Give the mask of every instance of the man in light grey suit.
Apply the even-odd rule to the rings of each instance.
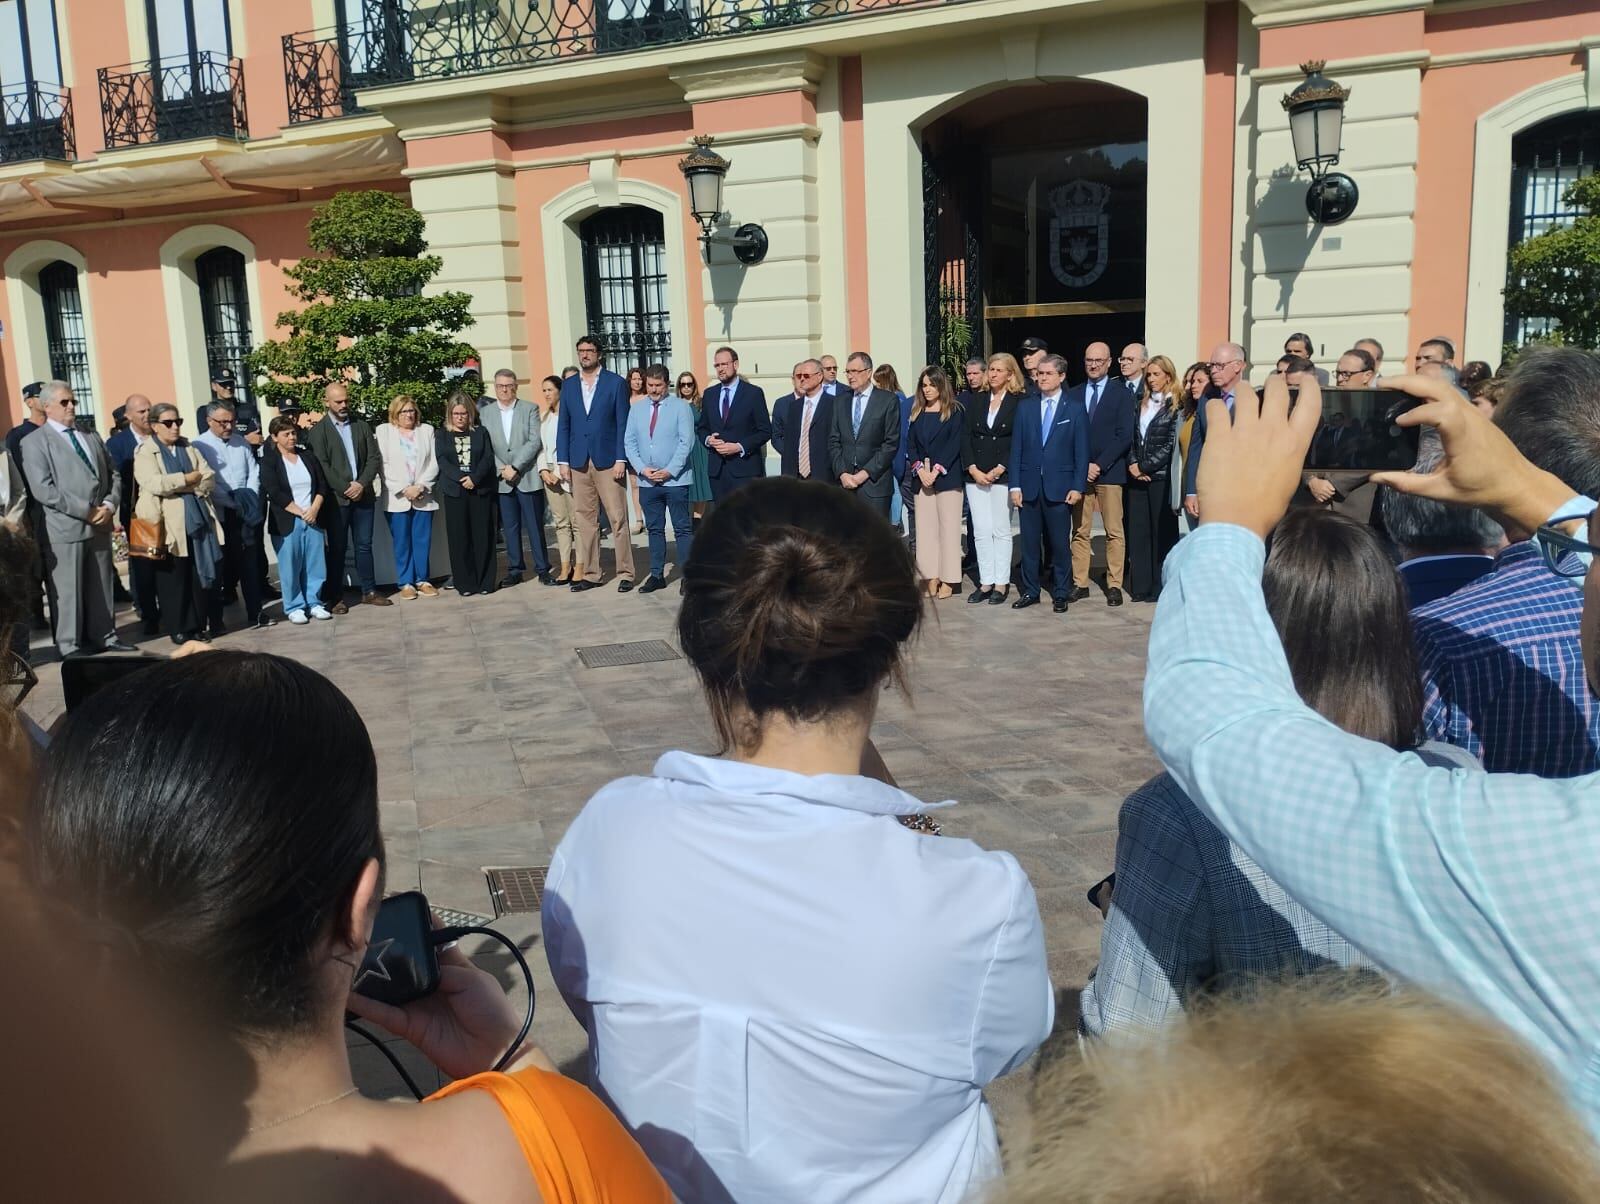
[[[99,436],[74,429],[75,398],[70,384],[52,380],[44,385],[40,395],[46,417],[45,425],[21,445],[23,467],[36,502],[40,505],[48,537],[46,564],[59,602],[54,637],[63,658],[78,651],[133,650],[117,638],[114,621],[112,532],[120,494],[120,479]]]
[[[859,351],[850,355],[845,368],[849,386],[836,392],[829,441],[832,475],[839,483],[889,519],[893,495],[897,483],[892,472],[900,442],[900,408],[897,396],[873,385],[871,356]]]
[[[533,467],[542,446],[539,412],[533,404],[517,398],[517,376],[511,369],[500,369],[494,376],[494,402],[480,408],[480,419],[489,437],[496,464],[499,512],[507,552],[508,576],[498,584],[503,589],[522,583],[524,572],[522,534],[525,527],[537,578],[545,585],[555,584],[544,536],[545,498],[541,479]]]

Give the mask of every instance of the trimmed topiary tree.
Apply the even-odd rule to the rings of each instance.
[[[247,359],[249,371],[266,378],[257,392],[269,404],[296,403],[307,409],[322,409],[322,389],[333,380],[347,385],[354,408],[381,421],[393,396],[406,392],[418,401],[424,422],[440,423],[449,386],[445,373],[477,353],[454,336],[472,324],[470,295],[461,291],[424,295],[424,288],[442,268],[442,259],[426,254],[425,220],[400,196],[381,190],[339,193],[315,211],[308,225],[308,243],[315,254],[284,270],[292,292],[304,308],[279,314],[276,327],[289,333],[283,339],[262,344]]]
[[[1553,319],[1557,329],[1539,340],[1592,349],[1600,346],[1600,173],[1593,173],[1572,183],[1562,196],[1565,204],[1581,211],[1570,224],[1554,227],[1519,243],[1509,251],[1508,282],[1505,292],[1506,311],[1510,316],[1523,319]]]

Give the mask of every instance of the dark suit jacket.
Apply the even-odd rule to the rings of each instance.
[[[1087,489],[1087,469],[1089,462],[1089,423],[1083,405],[1064,394],[1055,410],[1048,440],[1041,444],[1041,400],[1029,398],[1019,405],[1012,444],[1011,462],[1005,478],[1011,490],[1020,490],[1025,504],[1042,500],[1054,503],[1062,503],[1070,491],[1083,492]]]
[[[1453,593],[1488,573],[1494,567],[1494,557],[1481,555],[1450,555],[1441,557],[1406,561],[1399,565],[1399,572],[1408,590],[1410,607],[1415,608]]]
[[[603,368],[599,373],[590,410],[585,413],[580,375],[569,377],[561,385],[557,431],[556,463],[569,465],[573,470],[582,470],[591,464],[598,469],[610,469],[619,461],[626,462],[624,442],[629,409],[627,384],[622,376]]]
[[[303,443],[316,459],[334,501],[342,508],[351,503],[343,494],[352,481],[349,469],[349,461],[331,415],[327,415],[306,433]],[[364,488],[362,503],[372,501],[376,495],[375,481],[381,471],[381,455],[372,426],[363,418],[353,414],[350,419],[351,433],[356,454],[357,478]]]
[[[1153,480],[1163,481],[1169,479],[1172,457],[1175,448],[1179,414],[1165,406],[1152,420],[1142,436],[1139,431],[1136,411],[1133,442],[1129,455],[1129,462],[1138,464],[1142,472]]]
[[[710,479],[717,479],[725,475],[736,478],[765,476],[765,448],[772,436],[771,422],[763,390],[740,377],[734,389],[727,418],[723,419],[721,405],[723,386],[719,381],[704,393],[697,417],[695,437],[702,445],[714,434],[725,441],[739,444],[744,450],[744,455],[721,456],[708,448],[707,469]]]
[[[475,484],[470,496],[484,496],[492,498],[497,496],[495,462],[493,450],[487,431],[481,424],[471,428],[469,463],[464,466],[457,457],[455,444],[456,434],[442,426],[435,428],[435,454],[439,469],[436,487],[441,496],[457,498],[469,495],[459,482],[463,475],[470,476]]]
[[[908,467],[911,461],[908,454],[910,419],[913,402],[909,396],[897,395],[899,406],[899,432],[897,449],[893,464],[893,477],[909,495],[916,491],[909,487],[906,480]]]
[[[1089,461],[1099,466],[1100,472],[1094,484],[1119,485],[1127,482],[1126,469],[1133,437],[1137,427],[1135,414],[1137,403],[1124,381],[1117,378],[1106,378],[1100,401],[1089,419]],[[1088,386],[1086,382],[1072,388],[1066,395],[1083,408],[1088,413]]]
[[[112,434],[106,441],[106,448],[112,459],[113,465],[122,480],[122,490],[119,520],[126,531],[130,521],[133,507],[138,495],[137,483],[133,471],[133,458],[138,446],[137,438],[130,428]]]
[[[1194,426],[1190,441],[1189,452],[1185,459],[1183,493],[1185,498],[1196,494],[1197,472],[1203,449],[1207,425],[1207,412],[1209,401],[1216,398],[1206,397],[1197,408]],[[1231,400],[1228,408],[1231,415]],[[1226,396],[1231,399],[1231,392]]]
[[[785,476],[799,477],[799,440],[804,418],[804,403],[800,397],[792,393],[774,401],[771,422],[771,444],[780,454],[781,473]],[[812,479],[837,482],[830,474],[829,442],[835,396],[824,389],[815,404],[810,432],[810,458]]]
[[[282,455],[273,444],[264,444],[260,472],[261,489],[269,504],[268,530],[273,534],[286,535],[293,533],[295,516],[286,509],[293,501],[293,492],[288,480]],[[307,448],[301,448],[298,454],[311,475],[313,495],[322,494],[324,498],[316,526],[325,529],[330,503],[328,496],[331,484],[315,453]],[[338,450],[342,458],[344,453],[342,447]]]
[[[1009,394],[1004,397],[992,427],[987,422],[991,395],[985,392],[971,397],[965,415],[964,442],[964,459],[967,464],[987,473],[998,465],[1006,464],[1008,473],[1017,411],[1023,395]],[[1007,484],[1004,473],[998,483]]]
[[[893,469],[901,444],[900,403],[893,393],[874,387],[866,400],[859,435],[853,429],[853,394],[845,387],[836,393],[828,455],[834,481],[846,473],[866,471],[870,479],[858,489],[864,495],[877,497],[890,496],[895,484]]]

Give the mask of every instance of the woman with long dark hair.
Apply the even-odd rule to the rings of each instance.
[[[638,534],[645,530],[637,474],[630,464],[627,471],[632,532]],[[630,409],[646,399],[647,391],[643,366],[637,366],[629,369],[626,379],[629,393],[628,402]]]
[[[558,1074],[536,1045],[513,1047],[521,1022],[496,979],[452,946],[440,949],[441,989],[404,1007],[379,1003],[355,993],[384,889],[384,846],[379,827],[377,766],[368,733],[350,701],[325,678],[298,662],[264,654],[218,652],[155,664],[95,693],[57,732],[27,814],[24,832],[31,880],[57,907],[94,927],[108,980],[144,974],[183,994],[199,1025],[228,1035],[249,1064],[241,1081],[243,1122],[229,1161],[242,1176],[260,1159],[277,1156],[277,1199],[388,1198],[371,1180],[376,1168],[433,1185],[427,1197],[396,1191],[394,1199],[667,1201],[665,1189],[624,1130],[588,1090]],[[347,1009],[406,1039],[455,1082],[415,1109],[363,1097],[353,1080],[343,1024]],[[224,1185],[211,1198],[243,1198]],[[510,1053],[505,1074],[489,1070]]]
[[[556,459],[559,418],[561,378],[552,374],[543,379],[536,403],[540,412],[541,434],[541,447],[534,466],[544,486],[551,524],[556,533],[560,565],[551,585],[569,584],[583,576],[581,571],[574,572],[575,530],[573,520],[573,501],[570,485],[561,480]]]
[[[963,447],[964,423],[948,377],[938,366],[928,366],[919,374],[908,431],[908,484],[914,487],[913,504],[919,537],[916,547],[917,568],[930,598],[947,599],[959,588],[961,573],[961,531],[964,470]]]
[[[1122,806],[1107,920],[1102,933],[1100,964],[1082,995],[1080,1026],[1087,1034],[1164,1025],[1202,995],[1252,978],[1311,972],[1324,965],[1364,964],[1355,949],[1308,913],[1213,824],[1165,772],[1131,793]],[[1285,651],[1295,689],[1308,705],[1345,732],[1413,753],[1434,764],[1479,769],[1471,754],[1444,744],[1419,745],[1423,698],[1406,588],[1372,528],[1336,512],[1308,507],[1290,510],[1273,532],[1262,581],[1266,604]]]
[[[685,571],[677,638],[700,679],[722,755],[665,754],[649,776],[622,778],[595,794],[569,829],[552,862],[541,915],[554,979],[590,1036],[590,1074],[682,1200],[955,1201],[1000,1173],[997,1142],[983,1087],[1023,1062],[1050,1031],[1054,1011],[1036,899],[1013,857],[935,835],[919,799],[861,771],[872,755],[868,734],[885,685],[904,681],[904,658],[925,606],[908,550],[888,523],[832,484],[767,477],[721,501],[701,526]]]
[[[693,505],[694,518],[702,517],[713,498],[710,483],[708,465],[708,452],[701,440],[696,439],[691,450],[691,473],[690,500]],[[685,371],[679,374],[675,383],[676,395],[690,404],[698,419],[701,397],[697,379],[693,373]]]

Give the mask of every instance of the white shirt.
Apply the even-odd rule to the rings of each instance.
[[[1169,395],[1154,393],[1142,404],[1138,418],[1141,439],[1147,433],[1149,425],[1167,404]]]
[[[509,448],[511,443],[513,422],[515,413],[515,401],[511,406],[502,405],[497,402],[496,406],[504,440]]]
[[[679,1198],[805,1204],[952,1204],[1000,1172],[995,1127],[981,1089],[1025,1060],[1049,1034],[1055,1010],[1034,890],[1013,857],[962,840],[914,833],[891,817],[926,810],[916,798],[886,784],[855,776],[808,776],[672,751],[657,760],[652,778],[622,778],[596,793],[572,825],[552,859],[542,915],[547,954],[557,985],[589,1033],[591,1082],[609,1099]]]
[[[290,486],[294,502],[302,511],[308,510],[313,499],[311,475],[301,456],[291,459],[285,455],[283,459],[287,480]]]
[[[597,386],[601,369],[598,369],[592,378],[580,372],[579,377],[581,394],[586,415],[591,411],[592,403]]]

